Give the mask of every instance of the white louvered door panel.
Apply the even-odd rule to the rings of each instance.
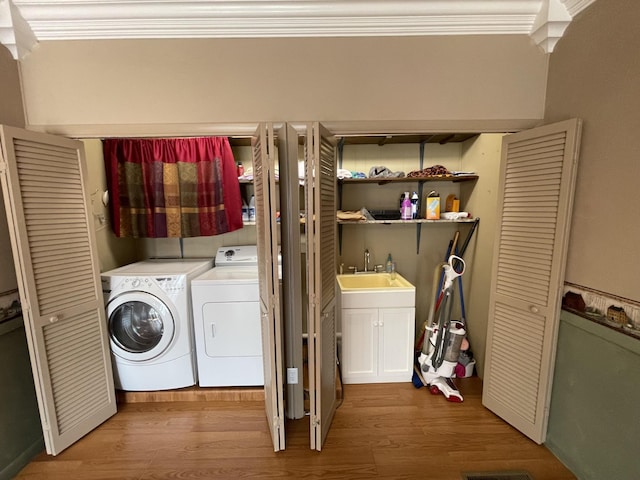
[[[260,124],[256,133],[252,140],[254,177],[254,195],[256,207],[256,219],[261,320],[264,374],[265,410],[275,451],[285,450],[284,404],[283,347],[283,326],[280,312],[279,289],[279,276],[277,259],[278,251],[277,241],[278,237],[276,218],[275,145],[272,125]]]
[[[23,310],[34,380],[47,452],[56,455],[117,412],[105,316],[90,204],[86,190],[86,169],[82,144],[78,141],[2,126],[0,130],[2,153],[0,164],[3,190]]]
[[[581,121],[575,119],[507,136],[503,138],[498,220],[494,252],[483,393],[483,404],[538,443],[545,440],[561,299],[576,172]]]
[[[310,295],[308,320],[309,324],[309,377],[315,379],[310,383],[311,397],[311,448],[320,451],[329,429],[337,407],[336,384],[336,294],[335,274],[337,226],[335,218],[336,210],[336,140],[319,122],[308,125],[306,143],[306,166],[305,191],[307,207],[307,257],[309,264],[308,274],[309,278],[308,285]]]

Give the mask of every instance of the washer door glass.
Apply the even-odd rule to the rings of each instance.
[[[133,360],[146,360],[155,357],[163,352],[172,340],[174,331],[173,318],[167,306],[156,297],[147,293],[132,292],[119,296],[110,303],[107,309],[112,350],[119,356]]]

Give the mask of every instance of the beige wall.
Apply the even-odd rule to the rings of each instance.
[[[476,217],[480,218],[480,222],[472,240],[464,256],[469,268],[467,273],[463,276],[468,335],[479,375],[483,376],[488,316],[495,229],[497,218],[497,202],[502,138],[502,134],[484,134],[475,140],[464,142],[462,150],[462,166],[479,174],[479,178],[475,184],[463,185],[461,194],[467,209]]]
[[[19,127],[24,127],[25,123],[19,73],[18,64],[12,57],[10,52],[4,46],[0,44],[0,124],[4,124]]]
[[[542,120],[548,58],[525,36],[430,36],[426,37],[251,39],[228,39],[73,41],[41,42],[23,62],[22,71],[28,124],[31,128],[78,137],[134,134],[203,133],[216,123],[241,124],[263,121],[322,121],[335,131],[350,128],[370,129],[382,122],[384,129],[424,127],[443,130],[482,129],[490,131],[507,131],[533,125]]]
[[[12,57],[10,53],[4,46],[0,45],[0,124],[4,124],[19,127],[24,127],[24,117],[22,105],[22,100],[17,62]],[[0,294],[17,288],[17,284],[7,223],[4,211],[4,204],[1,186],[0,187]]]
[[[640,247],[640,225],[637,221],[640,137],[640,66],[638,25],[640,21],[640,4],[635,0],[611,0],[596,2],[575,19],[551,56],[545,117],[545,123],[579,116],[584,122],[566,275],[567,281],[638,301],[640,301]]]
[[[127,238],[123,239],[117,238],[111,229],[108,208],[104,204],[102,199],[103,193],[107,190],[106,179],[102,149],[102,142],[98,140],[83,140],[84,145],[88,176],[88,192],[90,197],[96,240],[100,271],[103,272],[140,259],[142,254],[137,240]]]

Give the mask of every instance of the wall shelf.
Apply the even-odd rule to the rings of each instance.
[[[391,224],[395,225],[402,224],[424,224],[422,223],[439,224],[464,223],[473,223],[478,219],[472,218],[464,218],[462,219],[450,220],[442,219],[438,220],[424,219],[398,220],[361,220],[357,221],[349,220],[342,220],[338,219],[337,222],[340,225],[355,225],[378,224]]]
[[[348,178],[338,179],[338,185],[347,183],[352,184],[369,184],[373,183],[381,185],[389,183],[418,183],[443,181],[456,183],[461,182],[474,181],[478,179],[478,175],[472,174],[467,175],[451,175],[415,177],[386,177],[364,178]]]

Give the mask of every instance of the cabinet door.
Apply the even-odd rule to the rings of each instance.
[[[378,373],[379,381],[397,381],[402,380],[411,381],[413,369],[413,353],[415,314],[415,308],[379,309],[377,330],[379,331],[379,364]]]
[[[378,309],[342,309],[342,355],[343,379],[344,383],[371,383],[378,372]]]

